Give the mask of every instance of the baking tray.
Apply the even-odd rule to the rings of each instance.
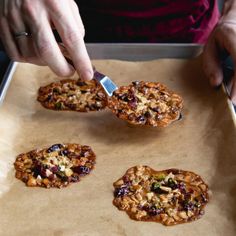
[[[11,81],[12,75],[13,75],[16,68],[17,62],[15,62],[8,60],[10,61],[6,63],[8,64],[5,71],[1,71],[3,72],[3,76],[4,77],[0,78],[0,105],[1,105],[6,95],[8,87],[9,87]],[[1,69],[5,69],[3,66]]]
[[[42,108],[35,100],[38,88],[58,79],[46,66],[42,68],[28,64],[19,64],[15,73],[0,114],[0,140],[1,152],[0,175],[5,174],[0,191],[4,191],[1,196],[0,235],[62,235],[66,236],[89,235],[151,235],[155,234],[164,235],[189,235],[196,236],[205,233],[210,236],[235,235],[235,215],[232,207],[236,204],[234,196],[236,175],[235,154],[235,127],[223,91],[214,92],[209,86],[202,71],[200,57],[192,60],[163,60],[143,62],[132,62],[113,60],[93,60],[94,65],[109,75],[120,85],[125,84],[137,79],[137,75],[144,80],[158,80],[184,96],[185,103],[183,113],[184,119],[163,130],[129,126],[115,117],[107,110],[95,113],[71,113],[63,112],[59,113]],[[139,164],[148,165],[158,170],[174,167],[193,171],[201,175],[209,185],[214,194],[208,206],[203,219],[190,224],[185,224],[174,227],[165,227],[159,224],[130,221],[126,214],[112,207],[112,183],[122,175],[127,168]],[[57,142],[75,142],[91,145],[97,156],[97,164],[91,175],[79,183],[64,189],[33,189],[25,187],[21,182],[14,178],[14,169],[12,165],[17,154],[39,147],[44,147]],[[222,201],[225,207],[222,210]]]

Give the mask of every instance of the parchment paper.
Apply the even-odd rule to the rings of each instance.
[[[117,118],[108,110],[95,113],[57,112],[44,109],[36,100],[38,88],[58,79],[48,68],[39,67],[27,64],[19,64],[4,103],[0,110],[0,231],[0,235],[33,235],[54,235],[59,236],[90,235],[94,236],[107,235],[158,235],[171,236],[194,235],[236,236],[236,139],[235,124],[229,108],[227,99],[222,90],[214,91],[209,85],[203,74],[200,58],[192,60],[162,60],[147,62],[93,61],[96,68],[109,76],[119,85],[124,85],[134,80],[161,81],[184,97],[183,120],[175,123],[165,129],[134,127]],[[169,168],[177,168],[193,171],[201,175],[208,184],[212,192],[210,202],[207,206],[205,215],[201,219],[191,223],[168,227],[157,223],[139,222],[129,219],[125,212],[120,211],[112,205],[113,195],[113,182],[123,175],[127,169],[138,164],[145,164],[157,170]],[[93,172],[78,183],[62,189],[29,188],[14,177],[15,172],[13,166],[16,155],[39,147],[45,147],[58,142],[73,142],[90,145],[97,155],[97,163]]]

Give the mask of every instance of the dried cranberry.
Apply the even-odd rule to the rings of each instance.
[[[54,173],[56,173],[60,170],[59,167],[60,166],[54,166],[50,168],[50,171]]]
[[[184,210],[187,211],[193,211],[194,209],[194,203],[190,201],[184,201],[182,205]]]
[[[58,151],[64,146],[61,144],[55,144],[53,145],[49,148],[48,148],[47,152],[50,153],[51,152]]]
[[[181,182],[176,186],[178,186],[178,190],[179,189],[181,193],[186,193],[186,187],[184,183],[182,182]]]
[[[144,210],[151,216],[155,216],[159,214],[163,213],[163,208],[157,208],[157,207],[153,205],[154,206],[144,206],[143,209]]]
[[[45,178],[47,178],[48,177],[46,172],[46,168],[42,168],[41,173],[40,175]]]
[[[137,103],[136,99],[129,101],[128,105],[133,109],[135,109],[137,107]]]
[[[128,186],[123,186],[120,188],[116,188],[114,192],[114,196],[116,197],[120,197],[128,194],[129,192]]]
[[[85,174],[89,174],[90,172],[90,168],[89,168],[86,166],[76,166],[78,167],[73,167],[72,170],[76,173],[84,175]]]
[[[55,179],[54,174],[50,174],[52,175],[49,175],[48,179],[51,181],[53,181]]]
[[[78,81],[75,83],[79,86],[85,86],[87,84],[83,81]]]
[[[131,182],[128,176],[126,174],[123,178],[124,183],[130,183]]]
[[[46,174],[46,168],[45,168],[40,164],[36,164],[33,170],[34,174],[34,177],[37,177],[39,175],[42,177],[47,177]]]

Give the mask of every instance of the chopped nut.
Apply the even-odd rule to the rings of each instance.
[[[148,192],[146,195],[149,201],[151,200],[154,195],[154,193],[152,192]]]
[[[29,179],[27,183],[28,186],[32,186],[32,187],[37,185],[36,179],[33,177],[29,178]]]
[[[138,219],[142,219],[141,218],[146,216],[147,214],[147,212],[145,211],[138,211],[136,215],[137,220]]]
[[[207,190],[207,186],[204,184],[200,184],[199,187],[200,187],[202,191],[206,191]]]
[[[127,211],[131,218],[139,220],[155,221],[160,222],[165,225],[172,225],[184,222],[196,220],[201,216],[202,208],[207,202],[208,198],[208,194],[206,194],[207,189],[207,185],[205,185],[201,178],[193,173],[174,169],[158,172],[152,170],[148,167],[144,167],[143,174],[139,176],[141,168],[139,167],[130,168],[136,172],[128,170],[123,178],[130,180],[130,176],[133,176],[133,182],[128,181],[129,193],[124,196],[115,198],[114,203],[120,209]],[[190,181],[198,179],[194,182],[200,182],[199,186],[193,186],[192,182],[185,182],[185,177],[190,175],[189,179]],[[161,175],[165,177],[158,180],[157,176]],[[147,176],[146,180],[142,179],[144,175]],[[115,184],[119,183],[119,179]],[[206,190],[203,192],[202,188]],[[206,186],[206,189],[203,187]]]
[[[121,179],[117,181],[113,184],[116,186],[119,186],[124,184],[124,183],[123,179]]]
[[[137,207],[132,207],[131,210],[132,214],[133,213],[137,212]]]
[[[65,171],[65,175],[69,177],[73,174],[73,172],[70,168],[66,168]]]
[[[185,211],[182,211],[178,212],[179,217],[181,217],[183,219],[187,219],[188,217]]]
[[[166,192],[171,192],[173,190],[171,188],[163,186],[160,186],[160,190],[161,189]]]
[[[143,199],[141,194],[139,193],[137,193],[136,196],[136,198],[140,201]]]
[[[45,186],[48,186],[49,182],[50,183],[49,179],[46,178],[42,180],[42,181]]]

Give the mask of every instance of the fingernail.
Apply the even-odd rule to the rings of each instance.
[[[91,71],[87,70],[83,71],[80,75],[80,76],[82,80],[91,80],[93,77],[93,73]]]

